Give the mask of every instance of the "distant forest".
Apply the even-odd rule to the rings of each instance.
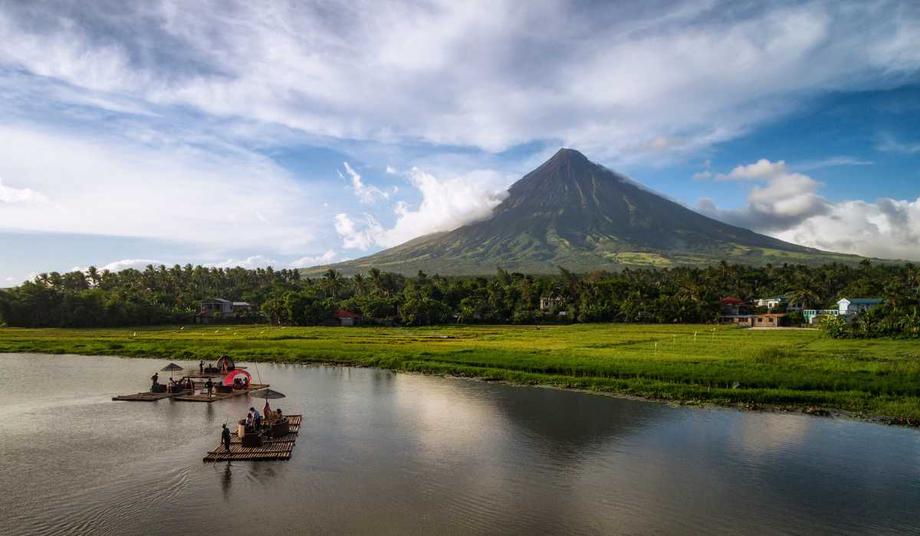
[[[290,325],[318,325],[333,322],[337,311],[346,310],[360,315],[363,323],[385,325],[432,325],[450,323],[524,324],[574,322],[707,323],[719,321],[721,297],[732,296],[746,300],[781,295],[806,308],[830,308],[841,297],[881,297],[887,302],[843,326],[831,326],[828,332],[837,337],[920,336],[920,269],[912,264],[896,265],[864,263],[857,266],[834,264],[817,267],[794,265],[757,267],[723,264],[703,268],[635,269],[579,275],[562,269],[555,275],[528,275],[498,270],[490,277],[445,277],[420,273],[414,278],[375,270],[348,278],[330,269],[320,278],[308,279],[295,270],[149,266],[143,271],[131,269],[117,272],[95,270],[43,274],[17,287],[0,291],[0,322],[19,327],[98,327],[194,323],[202,299],[221,298],[252,303],[254,312],[238,320]]]

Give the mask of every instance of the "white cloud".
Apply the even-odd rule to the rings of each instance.
[[[508,178],[491,171],[479,170],[450,178],[442,179],[414,167],[407,175],[409,182],[421,194],[421,201],[414,210],[406,201],[398,201],[392,206],[396,219],[394,225],[386,229],[371,215],[365,215],[362,221],[355,221],[345,213],[338,214],[335,219],[336,230],[343,240],[343,248],[366,250],[373,246],[392,247],[422,235],[443,231],[449,231],[468,223],[487,218],[506,195],[506,191],[496,185],[508,183]]]
[[[56,9],[53,18],[41,9],[18,9],[15,3],[0,10],[0,63],[79,88],[134,98],[155,106],[178,104],[221,117],[244,118],[338,139],[449,144],[500,150],[541,137],[586,150],[599,157],[661,157],[662,153],[684,153],[736,136],[795,107],[797,98],[817,92],[882,87],[920,67],[917,6],[911,4],[806,2],[794,6],[768,3],[741,10],[719,2],[680,1],[658,9],[615,3],[576,9],[562,0],[522,3],[511,0],[374,4],[347,2],[333,4],[237,2],[162,2],[125,7],[120,19],[133,23],[125,31],[101,33],[110,16],[103,5]],[[565,20],[565,24],[546,25],[545,20]]]
[[[729,174],[716,174],[717,180],[753,180],[758,181],[769,180],[787,173],[787,169],[785,161],[771,162],[765,159],[761,159],[756,162],[748,165],[737,166]]]
[[[830,205],[828,213],[813,216],[790,228],[773,234],[778,238],[826,250],[895,259],[905,259],[920,261],[920,198],[913,201],[882,198],[873,203],[861,201],[847,201]]]
[[[142,271],[148,266],[158,267],[166,264],[158,260],[150,259],[122,259],[113,261],[101,266],[96,266],[99,272],[107,271],[112,272],[118,272],[129,269],[134,269]],[[69,271],[79,271],[86,272],[88,267],[75,266]],[[35,275],[28,277],[31,279]]]
[[[858,200],[833,203],[817,193],[822,184],[806,175],[791,171],[783,161],[773,162],[763,159],[751,164],[737,167],[727,174],[716,174],[717,180],[735,180],[756,182],[749,192],[746,205],[743,209],[721,210],[709,199],[702,199],[698,207],[701,212],[721,220],[767,234],[791,242],[825,250],[886,258],[920,260],[920,199],[914,201],[883,198],[873,203]]]
[[[708,174],[719,181],[739,181],[760,183],[750,190],[747,197],[747,205],[744,209],[720,211],[709,199],[703,199],[698,207],[702,212],[743,227],[763,231],[775,231],[788,228],[816,214],[822,214],[828,211],[828,202],[816,193],[822,184],[805,175],[790,171],[784,161],[772,162],[764,158],[754,163],[737,167],[727,174]]]
[[[334,219],[334,226],[336,231],[343,241],[341,246],[347,249],[356,249],[364,251],[380,243],[381,238],[385,233],[383,227],[370,215],[364,215],[363,222],[355,222],[347,213],[338,213]]]
[[[4,185],[0,193],[4,200],[45,200],[39,209],[23,202],[12,203],[0,212],[0,227],[33,231],[99,234],[151,238],[200,244],[216,250],[254,247],[295,254],[312,241],[317,196],[295,181],[269,160],[250,153],[205,151],[189,145],[144,145],[106,139],[56,134],[22,127],[0,126],[0,176],[15,176],[22,188],[12,189]]]
[[[262,255],[255,255],[240,259],[235,259],[231,258],[218,262],[205,263],[203,266],[215,268],[237,268],[237,267],[249,269],[262,268],[279,265],[278,261]]]
[[[290,267],[295,268],[305,268],[332,263],[338,260],[338,254],[333,250],[326,250],[323,254],[314,256],[305,256],[295,260],[290,263]]]
[[[343,162],[344,167],[346,172],[350,178],[353,192],[360,202],[366,204],[372,204],[379,200],[385,200],[389,198],[389,194],[372,185],[367,185],[362,181],[362,177],[350,166],[348,162]]]
[[[0,203],[13,204],[30,204],[46,202],[48,197],[29,188],[17,188],[10,186],[3,185],[3,179],[0,177]]]
[[[98,267],[99,271],[103,271],[107,270],[111,272],[117,272],[128,269],[144,270],[148,266],[160,266],[166,264],[160,261],[151,259],[123,259],[121,260],[113,261],[101,267]]]

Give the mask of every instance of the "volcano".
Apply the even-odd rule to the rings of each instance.
[[[420,270],[443,275],[477,275],[494,273],[497,268],[524,273],[555,273],[561,267],[580,273],[602,270],[616,271],[626,267],[702,266],[723,261],[755,265],[791,263],[820,264],[831,262],[855,263],[861,257],[826,252],[786,242],[712,219],[656,194],[624,176],[592,162],[576,150],[563,148],[547,161],[512,185],[505,199],[486,220],[468,224],[451,231],[426,235],[361,259],[305,270],[310,274],[331,267],[346,274],[365,272],[371,268],[412,275]]]

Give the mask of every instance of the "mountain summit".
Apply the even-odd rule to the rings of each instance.
[[[577,272],[645,266],[706,265],[724,260],[744,264],[854,262],[858,257],[829,253],[789,243],[709,218],[654,193],[629,179],[591,161],[576,150],[563,148],[547,161],[511,186],[509,194],[488,219],[463,226],[452,231],[427,235],[367,257],[334,265],[335,269],[348,273],[362,272],[374,267],[387,271],[414,274],[419,270],[446,275],[470,275],[492,273],[498,268],[529,273],[552,273],[562,267]]]

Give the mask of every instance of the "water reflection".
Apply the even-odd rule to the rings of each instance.
[[[218,445],[220,423],[237,421],[256,400],[241,398],[206,404],[172,402],[114,403],[110,395],[143,390],[159,361],[63,356],[0,356],[0,379],[11,380],[0,392],[0,471],[2,534],[145,534],[154,525],[159,532],[221,532],[452,533],[893,533],[914,531],[920,520],[913,506],[920,503],[920,435],[916,431],[810,417],[681,408],[545,389],[523,388],[363,369],[260,364],[259,375],[288,397],[273,403],[288,413],[304,413],[304,424],[292,460],[282,463],[203,464],[201,456]]]
[[[226,462],[221,481],[221,486],[225,503],[228,500],[229,496],[230,489],[232,481],[232,462]]]

